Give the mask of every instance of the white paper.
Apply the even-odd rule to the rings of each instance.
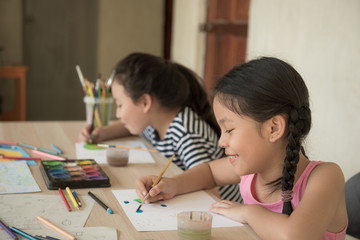
[[[242,226],[243,224],[239,223],[220,215],[209,212],[211,205],[215,200],[208,194],[204,191],[200,191],[177,196],[172,199],[149,204],[144,204],[141,208],[142,212],[138,213],[136,211],[139,205],[138,198],[135,189],[130,189],[126,190],[112,190],[113,193],[121,206],[137,231],[154,231],[177,230],[177,214],[183,211],[205,211],[213,215],[212,227],[227,227]]]
[[[75,210],[70,200],[69,203],[72,208],[72,212],[68,212],[64,203],[60,195],[34,194],[17,194],[15,195],[0,195],[0,204],[1,202],[0,212],[1,220],[6,224],[17,228],[34,235],[45,235],[55,237],[61,239],[65,239],[65,237],[48,227],[37,219],[36,216],[40,216],[73,235],[79,240],[100,240],[117,239],[117,232],[115,228],[101,227],[83,227],[95,203],[95,201],[89,196],[78,195],[82,203],[80,210]],[[0,239],[11,239],[8,234],[0,229]],[[68,198],[66,193],[63,194]]]
[[[0,162],[0,194],[18,193],[37,192],[41,192],[41,191],[34,178],[31,173],[26,161],[10,161],[6,162]]]
[[[84,147],[87,144],[83,142],[77,142],[76,145],[76,153],[77,159],[93,159],[99,164],[107,164],[106,155],[106,149],[88,149]],[[144,163],[155,163],[155,162],[150,153],[151,152],[136,150],[129,150],[129,163],[131,164]],[[145,144],[140,141],[124,141],[120,142],[110,143],[110,145],[117,145],[147,149],[145,145]]]
[[[39,221],[37,220],[36,216],[41,216],[56,225],[64,229],[78,227],[83,227],[92,209],[95,202],[90,196],[84,196],[78,195],[82,203],[80,210],[76,210],[64,190],[63,192],[73,210],[69,213],[59,193],[58,195],[41,194],[32,194],[0,195],[0,204],[1,202],[0,212],[1,220],[7,224],[21,229],[46,229],[47,227]]]

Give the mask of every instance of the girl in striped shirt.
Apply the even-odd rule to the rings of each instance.
[[[95,129],[89,134],[90,126],[86,126],[80,134],[80,140],[84,141],[92,134],[94,143],[115,138],[140,134],[150,141],[159,152],[169,159],[175,153],[173,161],[181,170],[186,170],[200,164],[222,157],[224,153],[222,148],[218,145],[219,129],[215,119],[205,91],[195,73],[181,65],[152,55],[141,53],[132,53],[117,64],[111,89],[116,105],[116,115],[120,121],[109,125]],[[241,202],[241,196],[237,184],[224,186],[219,188],[221,198]]]

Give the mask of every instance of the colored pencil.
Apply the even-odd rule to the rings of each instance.
[[[151,188],[152,188],[157,185],[160,180],[161,180],[162,176],[165,172],[175,156],[175,153],[169,160],[160,174],[153,183],[151,187],[148,192],[144,198],[136,211],[137,212],[139,211],[143,204],[150,195],[150,192]]]
[[[83,88],[85,85],[85,81],[81,70],[79,65],[76,65],[76,70],[79,77],[80,82]]]
[[[158,152],[157,150],[153,149],[146,149],[134,147],[123,146],[119,145],[112,145],[102,144],[98,144],[96,145],[100,147],[111,148],[119,148],[131,150],[138,150],[143,151],[154,152]]]
[[[0,224],[1,228],[3,228],[11,238],[16,240],[17,239],[19,238],[0,220]]]
[[[76,208],[79,209],[79,206],[75,198],[74,197],[74,196],[72,192],[69,187],[66,187],[66,190],[71,200]]]
[[[89,190],[88,195],[89,195],[101,206],[105,209],[108,213],[113,214],[113,210],[112,210],[104,203],[99,199],[91,192]]]
[[[32,240],[37,240],[37,238],[21,230],[16,228],[16,227],[11,226],[10,229],[14,232],[18,234],[27,239]]]
[[[89,130],[89,134],[90,134],[87,140],[87,143],[92,144],[93,142],[94,135],[92,133],[93,129],[94,131],[95,121],[95,114],[96,104],[94,103],[92,111],[92,120],[91,125]]]
[[[17,145],[17,143],[15,142],[1,141],[0,140],[0,144],[13,145]]]
[[[34,150],[36,150],[47,153],[55,155],[59,155],[57,154],[59,153],[55,152],[42,148],[30,145],[29,144],[19,143],[20,146]]]
[[[38,220],[42,222],[49,227],[61,234],[69,239],[73,240],[77,239],[74,236],[60,228],[47,220],[40,216],[36,216]]]
[[[51,143],[52,148],[58,153],[56,154],[62,154],[63,153],[62,150],[59,149],[56,145],[52,144]]]
[[[37,155],[52,159],[57,160],[66,160],[66,158],[55,155],[50,154],[40,151],[36,150],[32,150],[33,153]]]
[[[35,235],[36,237],[41,238],[47,240],[62,240],[60,239],[48,236],[45,236]]]
[[[41,158],[27,157],[16,157],[1,155],[0,153],[0,159],[4,159],[15,160],[42,160]]]
[[[66,198],[63,193],[61,188],[58,189],[60,195],[64,202],[66,207],[70,213],[71,209],[71,208],[67,200],[66,199]]]
[[[80,208],[82,205],[82,204],[78,196],[75,191],[72,191],[72,193]]]

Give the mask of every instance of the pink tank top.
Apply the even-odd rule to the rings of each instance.
[[[241,195],[245,204],[255,204],[260,205],[266,208],[271,211],[279,213],[283,212],[282,211],[283,203],[280,199],[280,201],[268,204],[269,203],[262,203],[257,201],[252,194],[251,188],[252,184],[255,174],[246,175],[241,177],[240,188]],[[294,210],[301,200],[306,188],[308,178],[312,170],[318,165],[323,162],[317,161],[311,161],[306,168],[300,177],[297,181],[293,189],[293,198],[291,201]],[[326,232],[325,233],[321,240],[344,240],[346,233],[346,226],[343,231],[338,233]]]

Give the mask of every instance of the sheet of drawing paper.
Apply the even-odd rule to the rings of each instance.
[[[49,229],[44,224],[37,220],[36,216],[40,216],[48,220],[59,227],[65,229],[83,227],[94,205],[95,201],[89,196],[78,195],[82,203],[80,210],[76,210],[64,190],[64,194],[73,210],[74,211],[68,212],[66,207],[60,195],[58,194],[54,195],[44,194],[32,194],[0,195],[0,204],[1,202],[0,212],[1,220],[10,226],[14,226],[20,229],[27,230],[32,230]]]
[[[82,228],[68,228],[66,231],[72,235],[76,237],[77,240],[110,240],[117,239],[117,232],[115,228],[105,227],[84,227]],[[54,237],[61,239],[65,239],[64,236],[50,229],[44,229],[42,230],[31,230],[25,231],[28,233],[32,235],[44,235]]]
[[[74,236],[75,236],[77,240],[102,240],[117,239],[117,233],[116,229],[108,227],[84,227],[82,228],[71,228],[67,229],[67,233],[68,232]],[[65,239],[64,236],[49,228],[45,229],[37,230],[26,230],[26,232],[34,236],[36,235],[45,236],[50,236],[55,238],[64,239]],[[0,239],[3,240],[12,240],[12,239],[6,232],[1,229],[0,230]]]
[[[25,152],[20,146],[8,144],[0,144],[0,154],[11,157],[30,157],[30,155]],[[36,165],[36,162],[33,160],[28,160],[26,161],[29,166],[34,165]],[[4,159],[0,159],[0,162],[6,161],[10,161],[8,160]],[[13,160],[9,160],[11,161]]]
[[[107,164],[106,155],[106,149],[101,147],[97,147],[96,145],[90,145],[83,142],[76,142],[76,159],[94,159],[97,163],[102,164]],[[151,155],[151,153],[146,151],[133,150],[129,150],[129,164],[144,163],[153,163],[155,162]],[[119,145],[123,146],[140,148],[147,149],[144,143],[140,141],[122,141],[124,142],[109,143],[112,145]]]
[[[130,189],[128,190],[112,190],[113,193],[128,217],[137,231],[152,231],[177,230],[177,214],[183,211],[206,211],[213,215],[212,227],[227,227],[242,226],[242,224],[229,219],[223,216],[214,214],[209,211],[211,204],[216,201],[208,194],[204,191],[201,191],[180,195],[172,199],[149,204],[143,204],[140,213],[136,211],[139,205],[139,200],[134,189]]]
[[[29,167],[27,165],[26,161],[20,160],[22,161],[16,161],[0,162],[0,194],[20,193],[37,192],[41,191],[30,171]]]

